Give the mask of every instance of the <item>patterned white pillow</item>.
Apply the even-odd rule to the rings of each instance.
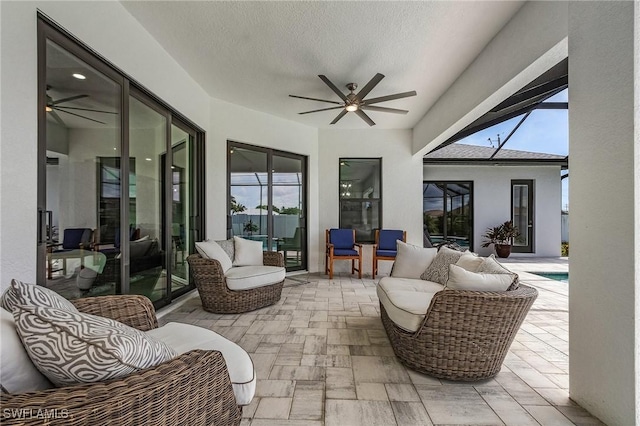
[[[215,241],[226,253],[232,261],[234,260],[235,256],[235,247],[234,240],[235,239],[232,238],[225,240],[217,240]]]
[[[420,277],[421,279],[446,285],[449,273],[449,265],[457,262],[464,253],[456,250],[451,249],[443,245],[439,250],[435,258],[422,274]]]
[[[78,312],[77,308],[69,301],[55,292],[42,286],[26,283],[13,279],[10,286],[2,296],[0,302],[3,308],[11,313],[17,304],[23,305],[41,307],[50,307],[73,312]]]
[[[158,365],[175,357],[177,353],[165,344],[150,337],[143,332],[111,319],[78,312],[71,312],[53,308],[16,305],[13,312],[17,331],[29,356],[38,369],[56,386],[65,386],[80,383],[98,382],[123,377],[140,370]]]

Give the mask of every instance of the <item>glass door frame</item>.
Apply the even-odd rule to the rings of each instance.
[[[230,153],[233,148],[245,149],[267,154],[267,174],[268,178],[267,189],[267,234],[268,248],[272,247],[274,225],[273,204],[273,156],[288,158],[301,161],[301,169],[303,178],[301,186],[302,194],[301,198],[303,203],[302,214],[299,218],[299,223],[301,230],[301,261],[299,266],[287,267],[287,272],[308,270],[308,237],[307,233],[308,187],[308,157],[303,155],[259,146],[252,145],[231,140],[227,140],[227,223],[227,238],[232,238],[231,195],[231,157]]]
[[[519,179],[515,180],[511,180],[511,220],[514,221],[515,200],[514,193],[514,186],[526,186],[528,190],[527,202],[528,206],[528,223],[526,231],[521,229],[518,230],[523,234],[526,232],[528,241],[528,245],[512,245],[512,252],[519,253],[535,253],[535,181],[530,179]]]
[[[205,131],[176,111],[171,106],[155,95],[141,84],[65,30],[41,12],[37,12],[37,19],[37,87],[38,91],[37,104],[38,135],[37,196],[37,238],[36,283],[45,286],[47,254],[46,240],[47,236],[46,185],[46,155],[47,145],[45,108],[47,104],[46,91],[47,63],[46,59],[47,41],[53,42],[90,66],[102,73],[121,87],[120,148],[120,159],[129,159],[129,99],[131,95],[167,118],[166,146],[168,155],[167,160],[171,162],[171,126],[176,125],[193,137],[193,152],[190,159],[193,165],[191,173],[193,196],[191,200],[194,208],[189,221],[195,238],[201,238],[205,233],[204,213],[205,209]],[[129,232],[126,226],[120,226],[121,255],[124,261],[120,262],[120,270],[121,282],[116,284],[116,294],[129,294]],[[168,304],[173,297],[195,288],[192,279],[189,286],[178,294],[172,295],[170,290],[171,280],[171,265],[169,261],[172,257],[171,233],[164,229],[163,243],[165,248],[165,259],[167,274],[167,296],[153,303],[156,308]],[[120,224],[129,224],[129,190],[123,190],[121,194],[120,217]],[[121,188],[129,188],[129,161],[121,161]],[[171,214],[171,193],[165,195],[165,203],[162,207]],[[171,169],[167,168],[163,177],[167,182],[171,182]],[[193,240],[188,249],[190,253],[194,252]],[[171,185],[166,185],[166,192],[171,191]]]

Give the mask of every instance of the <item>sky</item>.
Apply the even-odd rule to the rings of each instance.
[[[568,110],[535,110],[504,145],[503,149],[508,149],[562,155],[568,155]],[[456,143],[489,147],[497,147],[498,134],[501,141],[505,139],[521,119],[522,115],[474,134]],[[568,178],[562,181],[562,209],[568,209],[569,200],[568,193]],[[568,89],[561,92],[547,100],[553,102],[568,102]]]

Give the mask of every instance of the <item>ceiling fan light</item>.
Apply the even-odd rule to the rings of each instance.
[[[350,112],[354,112],[354,111],[358,110],[358,106],[355,104],[350,104],[346,106],[345,109]]]
[[[83,74],[77,73],[72,74],[73,77],[80,80],[85,80],[86,78]]]
[[[54,110],[49,106],[46,106],[45,109],[46,112],[50,112]]]

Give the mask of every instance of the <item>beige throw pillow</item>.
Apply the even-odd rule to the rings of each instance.
[[[519,278],[517,274],[511,271],[506,268],[496,260],[494,255],[492,254],[485,258],[482,263],[478,268],[477,272],[481,273],[496,274],[506,274],[511,277],[512,283],[508,290],[515,290],[519,285]]]
[[[218,260],[220,263],[224,273],[225,273],[233,266],[231,260],[225,251],[214,241],[205,241],[201,242],[196,242],[195,245],[198,252],[203,258],[212,259]]]
[[[420,277],[421,279],[438,283],[445,285],[448,279],[449,269],[449,265],[457,262],[464,253],[456,250],[451,249],[445,246],[442,246],[431,264],[424,271]]]
[[[437,253],[437,249],[433,248],[425,248],[405,243],[399,240],[397,242],[397,252],[391,273],[391,277],[404,278],[412,278],[416,279],[420,278],[420,274],[431,264]]]
[[[458,260],[455,264],[461,267],[468,271],[473,272],[478,272],[478,269],[483,262],[485,258],[480,257],[473,253],[469,252],[465,252]]]
[[[512,282],[512,278],[507,274],[494,274],[476,273],[468,271],[461,267],[451,263],[449,266],[449,274],[446,286],[446,289],[453,290],[484,291],[506,291],[510,286]]]
[[[235,254],[235,258],[233,262],[233,266],[263,266],[263,249],[262,242],[249,240],[234,236]]]

